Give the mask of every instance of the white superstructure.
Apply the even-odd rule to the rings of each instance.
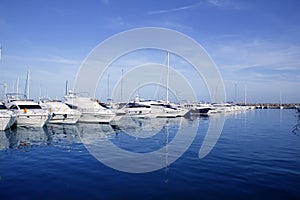
[[[44,100],[42,99],[39,103],[39,104],[50,112],[50,118],[48,122],[48,123],[67,124],[74,124],[78,121],[82,114],[78,110],[74,110],[62,102],[57,100],[47,100],[49,99]]]
[[[65,97],[65,104],[66,104],[71,108],[77,110],[82,113],[82,115],[78,122],[93,123],[108,123],[115,117],[115,113],[114,113],[109,109],[105,108],[99,104],[96,100],[89,97],[83,97],[69,91],[67,95]]]

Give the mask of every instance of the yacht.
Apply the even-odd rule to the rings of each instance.
[[[111,110],[104,107],[100,105],[98,101],[89,97],[79,96],[83,94],[75,93],[69,91],[67,95],[65,97],[65,104],[69,106],[71,108],[77,110],[82,113],[82,115],[78,122],[91,123],[107,123],[111,122],[116,115],[116,114],[111,111]]]
[[[125,115],[129,117],[140,118],[149,118],[151,114],[151,106],[149,105],[144,105],[139,103],[140,101],[140,99],[138,95],[137,94],[133,101],[130,102],[124,105],[119,105],[123,108],[120,109],[122,110],[127,114]]]
[[[175,108],[177,111],[177,117],[182,117],[186,116],[189,111],[189,110],[181,106],[183,105],[176,103],[170,103],[171,107]]]
[[[164,102],[165,101],[157,101],[149,100],[147,101],[140,101],[139,104],[143,105],[150,106],[151,110],[151,115],[152,117],[161,118],[173,118],[177,117],[179,113],[178,109],[177,109],[173,107],[169,104]]]
[[[135,102],[131,102],[127,104],[124,109],[127,115],[127,116],[139,118],[149,118],[151,113],[151,107],[147,105],[140,104]]]
[[[146,116],[152,118],[176,118],[179,113],[177,109],[173,107],[169,104],[162,100],[157,101],[140,99],[138,95],[137,95],[134,100],[134,101],[128,104],[128,109],[127,107],[128,115],[130,111],[132,116],[138,116],[138,115],[142,116]]]
[[[54,100],[46,99],[45,98],[40,100],[39,104],[44,108],[50,112],[50,118],[48,122],[48,123],[65,124],[76,124],[76,123],[79,119],[81,116],[81,112],[77,111],[79,110],[74,110],[62,102],[58,100]]]
[[[16,124],[17,126],[36,127],[42,127],[46,124],[50,117],[50,115],[48,111],[43,109],[40,105],[32,100],[26,98],[26,96],[24,95],[25,98],[19,98],[18,96],[14,96],[14,94],[7,94],[7,99],[5,103],[5,106],[13,111],[16,115]]]
[[[217,113],[216,109],[210,104],[208,103],[187,103],[183,104],[183,106],[185,109],[188,109],[190,114],[193,115],[203,115],[205,116],[210,114]]]
[[[9,128],[15,123],[16,117],[16,116],[13,111],[7,109],[5,105],[2,103],[0,103],[0,131],[5,130]]]

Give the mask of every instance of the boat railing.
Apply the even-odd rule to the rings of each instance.
[[[6,95],[6,99],[9,103],[10,102],[18,100],[31,100],[27,98],[27,95],[20,93],[7,93]]]

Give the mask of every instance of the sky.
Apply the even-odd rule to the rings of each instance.
[[[178,31],[192,38],[204,48],[216,65],[223,79],[228,101],[259,103],[279,103],[280,99],[284,103],[300,103],[300,11],[300,2],[296,0],[248,0],[164,0],[160,1],[152,0],[89,0],[83,1],[61,0],[46,1],[38,0],[0,0],[0,42],[2,49],[0,64],[0,95],[3,95],[3,83],[6,82],[8,92],[16,91],[17,81],[19,77],[19,91],[23,91],[26,78],[27,68],[30,67],[31,74],[30,89],[30,97],[36,99],[40,96],[46,95],[55,98],[61,99],[65,91],[65,81],[68,80],[70,89],[74,81],[77,73],[81,65],[93,49],[102,42],[112,36],[126,30],[145,27],[157,27],[166,28]],[[112,94],[113,87],[120,77],[122,69],[126,72],[132,67],[147,62],[166,64],[165,52],[149,50],[135,52],[114,62],[99,83],[96,97],[103,101]],[[171,55],[171,65],[188,79],[196,91],[198,100],[210,101],[209,96],[201,77],[196,77],[192,69],[175,55]],[[149,86],[138,90],[145,98],[154,97]],[[155,88],[155,94],[159,93]]]

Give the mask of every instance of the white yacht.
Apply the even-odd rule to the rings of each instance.
[[[77,120],[78,121],[82,114],[78,110],[74,110],[62,102],[57,100],[41,99],[39,103],[43,108],[47,109],[50,113],[50,118],[48,122],[48,123],[65,124],[76,124]]]
[[[2,103],[0,103],[0,131],[5,130],[9,128],[15,123],[16,117],[16,116],[13,111],[7,109],[5,105]]]
[[[138,95],[137,94],[133,101],[128,104],[127,105],[126,111],[129,116],[137,117],[138,116],[141,118],[149,117],[150,118],[176,118],[179,113],[177,109],[172,107],[170,104],[165,103],[165,101],[160,101],[148,100],[140,99]]]
[[[50,115],[48,111],[43,109],[40,105],[32,100],[26,99],[21,99],[14,96],[8,96],[11,94],[7,95],[7,101],[5,102],[5,106],[13,111],[16,115],[16,124],[17,126],[38,127],[43,127],[49,119]]]
[[[204,115],[204,116],[219,112],[210,104],[208,103],[186,103],[181,106],[185,108],[186,109],[188,109],[190,114],[193,115]]]
[[[67,95],[65,97],[65,104],[69,106],[71,108],[77,110],[82,113],[82,115],[78,122],[91,123],[108,123],[115,117],[115,113],[114,113],[109,109],[105,108],[99,104],[96,100],[89,97],[78,96],[80,95],[78,94],[72,93],[70,90]]]
[[[127,114],[125,115],[129,117],[140,118],[149,118],[151,114],[151,106],[149,105],[144,105],[139,103],[140,101],[138,94],[134,99],[134,100],[128,103],[122,107],[122,105],[121,106],[122,108],[120,109],[122,110]]]
[[[150,106],[151,110],[151,115],[152,117],[161,118],[174,118],[178,116],[179,112],[176,108],[172,107],[171,105],[166,103],[163,101],[156,101],[151,100],[147,101],[140,101],[139,104],[143,105]]]

